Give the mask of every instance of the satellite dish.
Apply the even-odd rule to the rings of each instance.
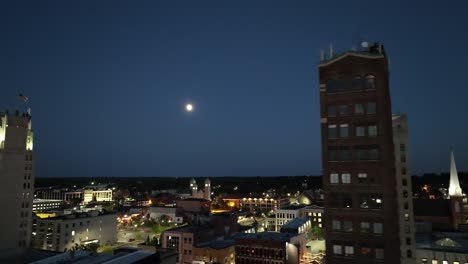
[[[368,48],[369,47],[369,43],[367,41],[363,41],[362,43],[361,41],[361,47],[364,48]]]

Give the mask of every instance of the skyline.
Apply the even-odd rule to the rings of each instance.
[[[463,34],[463,25],[468,23],[463,11],[468,4],[462,2],[448,6],[438,2],[431,6],[412,3],[396,2],[384,7],[373,7],[370,3],[357,6],[347,3],[337,10],[332,2],[317,7],[310,3],[281,3],[268,1],[271,5],[211,2],[178,4],[146,2],[137,6],[121,2],[77,3],[45,2],[20,7],[18,3],[1,3],[7,41],[0,44],[6,63],[2,64],[0,111],[18,107],[17,94],[22,93],[29,97],[35,133],[36,173],[37,177],[86,176],[241,176],[321,175],[318,69],[321,48],[327,51],[331,42],[338,52],[358,46],[360,40],[381,41],[389,54],[391,66],[390,89],[392,97],[393,112],[407,112],[409,122],[409,149],[413,174],[449,171],[449,147],[453,144],[459,171],[467,171],[468,145],[465,137],[468,127],[463,115],[464,98],[468,95],[463,78],[463,58],[468,58],[468,37]],[[187,102],[193,102],[195,111],[188,114],[184,109]],[[329,21],[331,11],[335,14],[333,21]],[[397,12],[402,19],[394,20]]]

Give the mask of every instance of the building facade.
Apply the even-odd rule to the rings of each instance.
[[[20,114],[17,110],[16,114],[0,113],[0,177],[3,181],[0,185],[0,208],[2,208],[2,217],[4,220],[0,228],[1,235],[0,242],[0,251],[14,249],[29,247],[31,235],[31,223],[33,199],[34,187],[34,163],[33,140],[33,134],[31,117],[29,113]]]
[[[324,208],[320,206],[312,205],[308,206],[307,205],[304,209],[305,216],[308,217],[311,221],[312,226],[317,226],[321,228],[323,227],[322,220],[324,217]]]
[[[277,197],[273,198],[269,197],[245,197],[240,200],[240,208],[245,211],[251,211],[251,212],[256,210],[269,211],[278,209],[283,208],[289,205],[290,204],[290,200],[289,198]]]
[[[320,113],[321,119],[323,182],[325,198],[325,213],[324,224],[326,232],[326,264],[369,263],[387,263],[396,264],[400,263],[400,249],[398,207],[392,128],[392,117],[389,84],[389,71],[387,58],[383,45],[376,43],[369,46],[366,42],[361,51],[349,51],[335,55],[332,50],[328,59],[323,58],[319,65],[320,99],[321,108]]]
[[[76,244],[82,244],[97,243],[101,245],[114,244],[116,240],[117,229],[116,214],[103,214],[96,211],[90,211],[86,213],[80,213],[48,218],[42,218],[34,217],[32,229],[32,238],[31,245],[33,248],[52,251],[65,251],[70,249]]]
[[[275,231],[278,232],[280,231],[282,226],[293,220],[297,218],[300,218],[305,216],[305,205],[291,205],[289,206],[275,210]]]
[[[113,201],[112,193],[112,189],[108,188],[104,188],[100,189],[85,189],[83,192],[83,201],[85,204],[93,201],[100,202],[109,202]]]
[[[63,201],[62,200],[58,200],[40,199],[34,199],[33,202],[33,209],[32,209],[34,213],[39,212],[45,212],[54,209],[58,209],[63,205]]]
[[[416,260],[415,257],[415,245],[413,204],[412,185],[411,179],[408,146],[408,128],[407,115],[404,113],[396,113],[392,115],[393,131],[393,138],[395,158],[395,168],[397,181],[396,181],[398,193],[397,194],[398,199],[399,221],[400,251],[402,264],[414,264]]]
[[[235,264],[235,255],[234,240],[213,240],[211,241],[197,244],[193,248],[193,259],[192,264],[218,263],[223,264]]]

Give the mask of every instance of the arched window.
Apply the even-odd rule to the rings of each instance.
[[[353,90],[359,90],[363,88],[363,80],[361,76],[354,76],[352,80],[352,84],[351,85]]]
[[[364,85],[365,83],[365,88],[368,89],[375,89],[375,76],[373,75],[367,75],[365,78]]]

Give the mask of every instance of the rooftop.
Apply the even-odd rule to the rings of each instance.
[[[277,209],[278,210],[296,210],[301,209],[305,207],[306,207],[306,205],[294,204],[291,205]]]
[[[261,240],[265,240],[282,241],[287,242],[293,237],[297,236],[297,234],[286,233],[266,232],[262,232],[257,234],[249,233],[242,233],[235,236],[235,239],[242,239]]]
[[[385,56],[385,51],[383,45],[380,43],[367,44],[365,48],[363,44],[363,47],[358,50],[347,50],[343,52],[334,52],[331,46],[330,54],[327,58],[323,51],[322,56],[319,67],[327,66],[331,64],[348,56],[355,56],[369,58],[381,58]],[[364,44],[365,42],[361,43]]]
[[[234,246],[234,240],[213,240],[211,241],[205,242],[196,244],[195,247],[200,248],[211,247],[209,248],[216,249],[221,249],[226,248],[232,246]]]
[[[419,249],[427,249],[437,251],[445,251],[461,253],[468,253],[468,233],[456,232],[434,232],[429,234],[416,234],[415,238],[416,240],[416,247]]]
[[[281,229],[296,229],[302,226],[308,222],[310,220],[306,218],[296,218],[283,225]]]

